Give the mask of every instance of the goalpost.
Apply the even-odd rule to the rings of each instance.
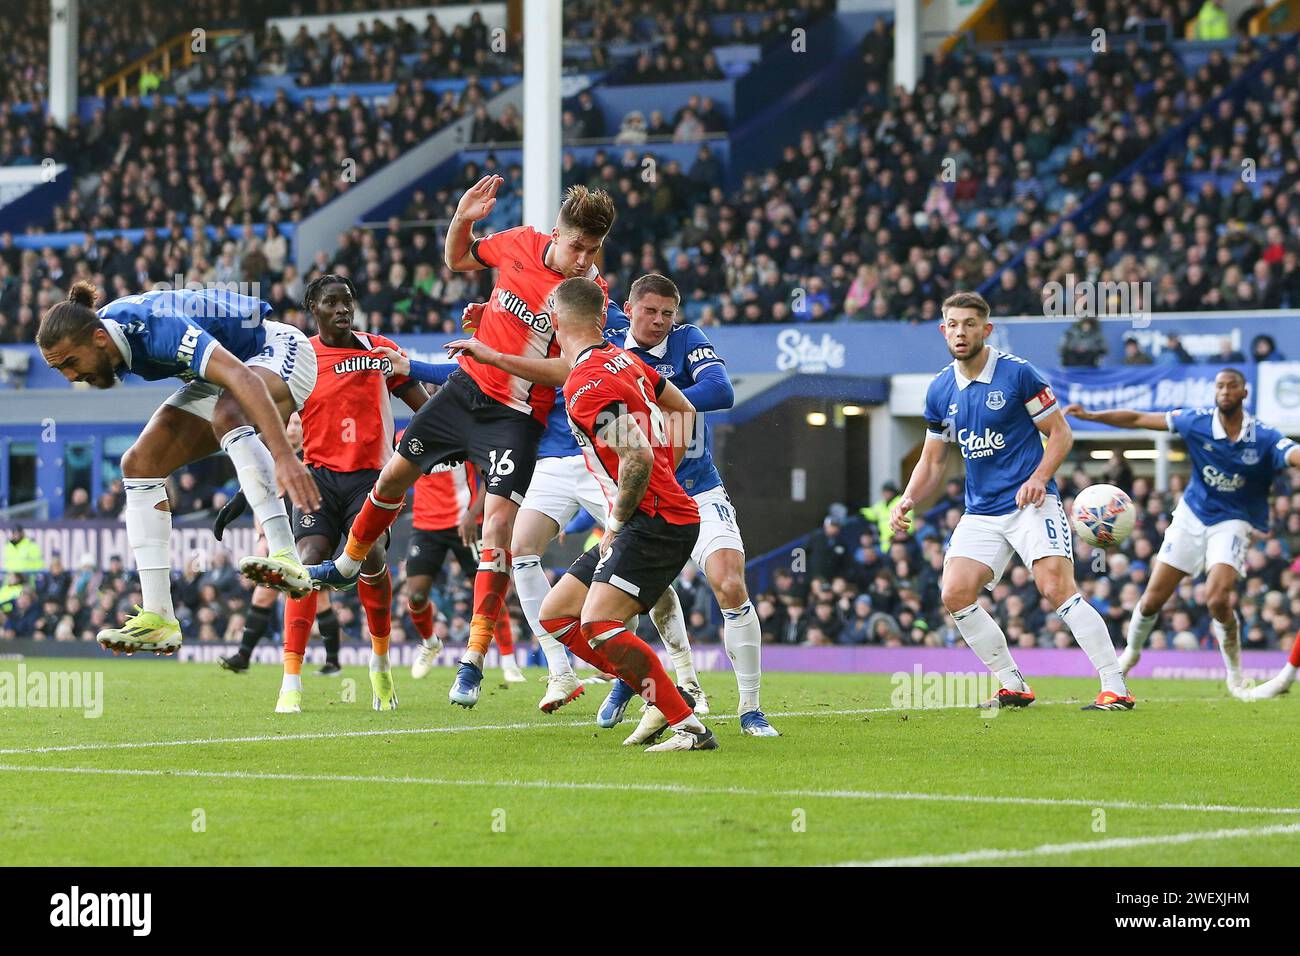
[[[524,0],[523,149],[523,224],[548,231],[560,206],[560,158],[561,78],[563,34],[562,3],[558,0]]]

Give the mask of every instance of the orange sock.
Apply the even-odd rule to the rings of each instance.
[[[292,675],[300,675],[303,659],[312,627],[315,621],[317,610],[317,597],[315,593],[311,593],[301,598],[286,599],[283,661],[284,673]]]
[[[475,578],[473,614],[471,620],[468,652],[481,656],[485,654],[497,629],[497,621],[504,608],[504,596],[509,584],[510,552],[504,549],[483,548],[480,553],[479,568]]]
[[[408,602],[408,612],[417,631],[423,640],[427,640],[433,636],[433,606],[431,602],[426,602],[422,608],[417,609]]]
[[[508,607],[503,602],[500,613],[496,621],[495,636],[499,651],[502,655],[509,656],[514,654],[514,646],[512,628]]]
[[[358,593],[364,610],[371,639],[373,653],[382,655],[387,653],[391,629],[392,582],[390,573],[386,567],[375,576],[361,575],[358,584]]]
[[[395,500],[385,499],[372,490],[356,519],[354,519],[345,548],[345,553],[351,558],[357,561],[363,561],[374,542],[388,529],[396,518],[404,503],[404,497]]]

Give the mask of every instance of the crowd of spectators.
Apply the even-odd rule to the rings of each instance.
[[[65,202],[55,207],[47,230],[61,232],[95,229],[186,226],[196,214],[210,222],[251,217],[254,222],[292,221],[305,216],[402,153],[474,109],[498,91],[497,81],[482,84],[472,77],[460,92],[431,93],[420,84],[400,81],[389,96],[368,107],[355,93],[294,102],[283,90],[265,105],[244,94],[226,100],[212,94],[204,104],[166,103],[160,94],[116,102],[108,111],[98,110],[86,125],[75,121],[62,131],[35,114],[0,114],[0,165],[39,165],[43,156],[71,165],[74,178],[92,172],[98,184],[93,190],[73,189]]]
[[[680,108],[668,115],[662,110],[654,109],[647,114],[639,109],[626,113],[614,138],[615,145],[638,145],[656,141],[691,142],[705,139],[726,132],[730,123],[711,96],[692,94]],[[594,117],[583,108],[581,95],[578,103],[572,110],[566,110],[562,124],[562,132],[566,141],[603,136],[604,122],[598,111]]]
[[[236,4],[226,0],[191,0],[184,4],[106,0],[80,0],[78,28],[78,86],[81,94],[93,94],[95,85],[150,52],[170,37],[189,31],[198,25],[214,26],[229,22]],[[0,103],[10,105],[35,103],[48,97],[50,0],[7,0],[0,21]]]
[[[1163,25],[1171,39],[1188,39],[1189,29],[1193,39],[1222,39],[1231,36],[1249,36],[1249,22],[1268,5],[1262,0],[1253,0],[1238,13],[1235,23],[1229,24],[1222,0],[1066,0],[1000,0],[998,6],[1008,28],[1008,38],[1014,41],[1061,42],[1092,42],[1098,29],[1110,34],[1132,34],[1155,25]]]
[[[834,507],[820,530],[810,535],[790,567],[775,568],[767,588],[754,594],[764,642],[801,645],[960,646],[961,638],[939,599],[943,552],[962,512],[963,482],[955,478],[935,504],[917,518],[911,535],[893,535],[874,518]],[[115,556],[102,569],[92,560],[75,569],[64,567],[57,556],[45,571],[29,576],[20,595],[0,604],[0,637],[35,637],[53,640],[92,640],[97,629],[129,612],[140,600],[135,578]],[[1120,550],[1102,554],[1075,539],[1075,568],[1082,592],[1106,620],[1115,646],[1123,648],[1128,624],[1186,480],[1175,474],[1166,493],[1155,492],[1150,478],[1136,477],[1118,454],[1103,478],[1130,490],[1138,515],[1136,530]],[[1285,474],[1274,491],[1271,535],[1259,538],[1247,555],[1247,576],[1239,596],[1244,645],[1248,649],[1286,648],[1300,623],[1300,482]],[[238,642],[251,593],[226,552],[216,551],[209,564],[195,558],[173,576],[173,595],[187,640]],[[999,583],[979,600],[1003,628],[1013,648],[1070,648],[1074,641],[1048,602],[1039,595],[1025,566],[1014,557]],[[1149,646],[1155,649],[1193,650],[1214,648],[1202,581],[1188,578],[1163,610]],[[430,596],[439,610],[439,633],[454,644],[468,636],[473,584],[451,561]],[[675,582],[693,643],[719,640],[714,600],[706,580],[691,566]],[[344,637],[364,639],[364,617],[353,592],[341,592],[333,597]],[[394,640],[414,639],[415,629],[405,614],[405,578],[399,564],[394,587]],[[1057,478],[1067,509],[1075,492],[1096,480],[1079,469]],[[532,660],[541,663],[514,599],[510,599],[516,639]],[[652,625],[642,620],[643,637],[655,641]]]
[[[754,597],[765,641],[816,646],[832,644],[935,647],[960,645],[961,639],[939,596],[944,551],[963,509],[962,481],[952,480],[939,500],[916,520],[911,535],[890,535],[886,519],[879,523],[837,508],[803,544],[805,550],[796,566],[774,569],[769,587]],[[1152,564],[1186,480],[1175,474],[1166,493],[1156,492],[1150,479],[1135,476],[1118,452],[1102,479],[1129,490],[1138,512],[1136,530],[1121,549],[1099,553],[1075,537],[1075,571],[1082,592],[1106,620],[1113,642],[1121,649],[1125,644],[1128,621],[1151,574]],[[1287,648],[1300,622],[1300,484],[1288,472],[1279,478],[1272,504],[1272,534],[1259,536],[1247,556],[1247,575],[1240,603],[1245,648]],[[1015,557],[994,589],[979,600],[1004,630],[1012,647],[1072,647],[1073,639],[1048,602],[1035,590],[1029,570]],[[1203,580],[1187,578],[1163,610],[1149,647],[1187,650],[1214,648]],[[1057,479],[1067,511],[1074,494],[1096,480],[1079,469]]]
[[[127,569],[120,555],[108,555],[103,567],[88,555],[75,568],[66,566],[57,553],[43,571],[25,575],[6,574],[0,580],[0,639],[20,638],[65,641],[93,641],[98,631],[129,616],[141,601],[137,576]],[[172,576],[173,603],[186,641],[239,643],[254,589],[233,563],[239,556],[218,547],[208,560],[197,554]],[[453,561],[434,585],[429,597],[438,611],[436,628],[444,641],[464,643],[468,639],[474,584]],[[364,613],[354,590],[331,595],[343,638],[363,641],[367,636]],[[418,634],[407,613],[405,569],[400,564],[394,581],[393,641],[418,640]],[[544,660],[515,600],[510,598],[513,632],[528,662],[544,665]],[[273,617],[272,634],[279,633],[279,615]]]
[[[564,6],[564,39],[606,47],[612,44],[655,43],[657,51],[667,52],[670,63],[673,57],[681,57],[681,67],[687,70],[697,68],[708,48],[731,43],[761,43],[835,11],[835,4],[828,0],[569,0]],[[716,29],[710,18],[719,14],[730,14],[723,30]],[[756,24],[740,14],[762,14]]]
[[[1300,307],[1300,135],[1292,119],[1300,94],[1296,56],[1262,75],[1242,109],[1227,103],[1198,122],[1183,150],[1158,173],[1106,184],[1154,141],[1211,99],[1273,47],[1248,44],[1213,52],[1192,71],[1170,47],[1132,43],[1068,64],[1019,52],[934,54],[913,93],[890,89],[891,26],[882,18],[862,41],[863,100],[851,113],[789,141],[776,165],[724,192],[722,164],[705,141],[691,163],[659,161],[645,174],[656,134],[684,141],[725,128],[726,120],[706,96],[697,96],[673,115],[633,115],[613,137],[619,144],[584,162],[566,151],[562,179],[609,189],[620,211],[604,268],[615,291],[635,273],[653,268],[673,276],[685,293],[684,317],[701,325],[847,319],[933,320],[946,294],[997,279],[988,296],[997,314],[1041,314],[1049,282],[1150,283],[1150,311]],[[245,101],[180,112],[159,103],[123,106],[63,151],[107,158],[113,172],[93,195],[74,193],[57,214],[57,228],[71,230],[126,223],[161,227],[197,214],[204,224],[224,223],[217,239],[108,250],[118,261],[104,284],[111,294],[135,290],[133,276],[232,273],[270,286],[283,279],[274,304],[292,300],[301,278],[263,265],[251,239],[229,240],[233,224],[291,221],[348,186],[335,167],[346,154],[358,157],[358,176],[464,111],[472,113],[476,142],[517,140],[520,120],[515,110],[487,111],[483,86],[440,98],[400,83],[391,100],[374,108],[332,101],[304,111],[282,100],[263,108]],[[441,329],[475,290],[441,271],[440,229],[425,227],[350,234],[336,253],[319,256],[314,270],[340,266],[365,282],[370,327],[389,332]],[[30,320],[71,275],[97,273],[104,251],[83,260],[87,247],[0,264],[0,341],[29,341]],[[448,219],[463,185],[492,170],[507,176],[500,210],[518,215],[519,169],[492,169],[491,161],[470,164],[456,181],[413,203],[425,223]],[[565,104],[565,134],[570,141],[611,135],[589,91]],[[339,132],[335,157],[306,156],[309,122]],[[226,148],[215,158],[199,151],[209,129],[220,131]],[[0,115],[0,153],[16,144]],[[1092,218],[1069,218],[1094,199]],[[1239,175],[1244,159],[1257,180]],[[18,150],[36,156],[30,137]]]
[[[258,46],[256,72],[266,75],[293,75],[298,86],[310,87],[355,83],[395,83],[406,79],[419,81],[459,76],[496,77],[522,73],[522,36],[491,32],[477,10],[466,21],[447,28],[437,14],[427,14],[422,30],[400,14],[392,27],[376,16],[368,26],[364,21],[348,36],[331,24],[323,33],[313,35],[303,24],[291,38],[286,38],[276,25],[270,26]],[[204,85],[212,85],[219,75],[214,65],[204,77]]]

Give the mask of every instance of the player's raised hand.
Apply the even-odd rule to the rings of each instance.
[[[495,366],[501,357],[501,353],[480,340],[473,338],[465,338],[446,343],[443,347],[451,357],[455,357],[459,354],[466,354],[481,364]]]
[[[295,506],[303,513],[319,511],[321,503],[320,493],[315,480],[297,456],[289,455],[275,461],[275,471],[278,491],[282,496],[287,495]]]
[[[383,346],[376,346],[371,349],[371,354],[387,358],[391,361],[394,375],[408,375],[410,371],[410,359],[399,351]]]
[[[1037,507],[1045,500],[1046,492],[1045,481],[1035,476],[1031,475],[1018,490],[1016,496],[1016,504],[1019,509],[1030,506]]]
[[[911,528],[910,513],[914,505],[913,501],[910,497],[904,496],[897,501],[890,514],[890,526],[895,534],[904,534],[910,532]]]
[[[463,311],[461,323],[463,331],[470,335],[474,334],[480,323],[482,315],[486,307],[486,303],[471,302],[466,304]]]
[[[1084,421],[1090,421],[1095,419],[1095,415],[1076,402],[1064,407],[1063,411],[1066,416],[1074,417]]]
[[[487,175],[466,191],[458,202],[456,215],[465,220],[477,222],[489,215],[496,203],[496,193],[504,181],[503,177],[496,175]]]

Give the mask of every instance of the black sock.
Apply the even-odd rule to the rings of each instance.
[[[340,634],[338,621],[333,609],[330,607],[317,613],[317,625],[325,647],[327,663],[338,664],[340,640]]]
[[[275,605],[268,608],[252,605],[248,610],[239,653],[245,658],[249,657],[259,642],[266,634]]]

